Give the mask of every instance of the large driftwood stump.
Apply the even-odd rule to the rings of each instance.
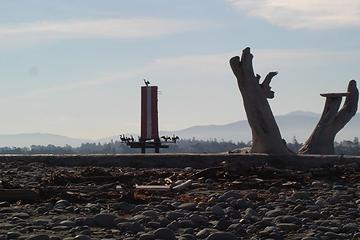
[[[290,154],[292,153],[287,147],[285,142],[282,138],[278,127],[269,104],[267,98],[273,98],[275,93],[271,90],[270,83],[272,79],[278,72],[270,72],[261,84],[259,83],[260,75],[255,76],[252,63],[253,56],[250,51],[250,48],[245,48],[242,53],[241,59],[237,56],[230,59],[230,63],[232,70],[236,77],[240,91],[242,95],[245,109],[252,132],[252,146],[250,152],[255,153],[284,154]]]
[[[299,151],[300,154],[334,154],[334,140],[336,135],[351,119],[355,115],[357,111],[358,105],[358,95],[359,95],[355,80],[351,80],[348,85],[347,93],[337,93],[321,94],[321,96],[326,97],[326,100],[322,115],[318,123],[313,132],[302,148]],[[342,99],[346,95],[346,99],[344,105],[339,112],[339,109]]]

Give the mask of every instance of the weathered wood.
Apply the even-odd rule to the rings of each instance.
[[[355,115],[357,111],[358,105],[358,95],[359,95],[355,80],[351,80],[348,85],[347,93],[338,93],[322,94],[320,95],[326,97],[326,101],[322,115],[317,125],[309,138],[302,147],[299,151],[300,154],[335,154],[334,145],[334,140],[336,135],[351,119]],[[339,110],[343,96],[347,96],[344,104],[340,111]]]
[[[192,180],[188,180],[176,185],[172,184],[173,185],[135,185],[135,189],[138,190],[158,191],[169,191],[171,190],[180,191],[190,187],[192,184]]]
[[[186,180],[186,181],[177,185],[172,186],[172,189],[176,191],[180,191],[188,188],[192,185],[192,180]]]
[[[193,179],[197,179],[202,177],[211,178],[215,177],[218,171],[223,169],[223,167],[219,166],[217,167],[213,167],[204,169],[194,174],[193,174],[191,178]]]
[[[261,77],[257,74],[255,77],[252,62],[253,56],[250,51],[250,48],[245,48],[242,53],[241,59],[237,56],[230,59],[230,64],[233,72],[237,79],[239,89],[243,98],[243,102],[247,116],[252,132],[252,146],[250,152],[255,153],[284,154],[293,154],[287,147],[285,142],[282,138],[277,124],[269,104],[267,98],[273,98],[275,93],[271,90],[270,83],[273,77],[277,75],[277,72],[269,72],[261,84],[259,82]]]
[[[169,185],[135,185],[135,189],[140,190],[157,191],[169,191],[171,190],[171,186]]]
[[[39,199],[39,192],[34,190],[20,189],[0,189],[0,201],[16,202],[17,201],[33,202]]]
[[[320,94],[320,96],[328,98],[332,98],[345,97],[349,95],[351,93],[345,92],[347,93],[324,93]]]

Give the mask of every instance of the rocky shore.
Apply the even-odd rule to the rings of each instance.
[[[54,167],[42,163],[2,162],[0,166],[0,190],[4,190],[0,196],[0,239],[31,239],[36,240],[57,239],[78,240],[99,239],[153,240],[157,239],[170,240],[191,240],[196,239],[219,240],[252,239],[301,239],[305,240],[340,239],[360,239],[360,169],[358,163],[302,171],[262,166],[242,171],[224,166],[202,169],[185,168],[181,169],[164,168],[152,169],[117,167]],[[36,199],[13,199],[5,195],[12,190],[29,190],[36,194]],[[191,180],[191,184],[180,190],[170,187]],[[155,185],[163,188],[135,189],[135,185]]]

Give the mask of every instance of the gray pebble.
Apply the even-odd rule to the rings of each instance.
[[[223,202],[228,201],[229,197],[230,198],[238,199],[241,198],[241,194],[239,192],[235,191],[231,191],[233,190],[229,191],[226,192],[218,198],[218,201],[222,201]]]
[[[299,229],[299,225],[291,223],[280,223],[276,225],[279,229],[286,231],[293,231]]]
[[[21,233],[17,232],[8,232],[7,235],[7,239],[16,239],[21,236]]]
[[[270,217],[276,217],[281,215],[285,215],[286,214],[284,210],[277,208],[278,209],[271,210],[265,213],[265,216]]]
[[[353,233],[354,232],[359,231],[359,226],[355,223],[347,223],[349,224],[344,224],[346,225],[342,226],[342,231],[349,233]]]
[[[44,234],[41,234],[37,235],[33,235],[28,238],[28,240],[48,240],[50,239],[48,235]]]
[[[10,207],[10,203],[5,201],[1,202],[0,203],[0,208],[9,207]]]
[[[180,204],[178,207],[179,209],[192,211],[197,209],[197,204],[193,203],[182,203],[184,204]]]
[[[63,220],[65,221],[61,221],[59,224],[59,225],[68,227],[72,227],[76,226],[75,222],[70,220]]]
[[[126,202],[120,202],[118,203],[114,203],[112,206],[113,209],[118,211],[129,212],[135,207],[133,205]]]
[[[197,240],[197,239],[194,235],[190,234],[184,234],[180,236],[179,239],[180,240]]]
[[[211,209],[209,209],[214,215],[221,216],[225,215],[224,209],[217,204],[218,205],[215,205],[209,208]]]
[[[167,228],[160,228],[155,231],[154,232],[155,237],[159,239],[168,240],[176,240],[176,238],[175,234],[171,229]]]
[[[278,216],[275,218],[275,222],[280,223],[296,223],[294,224],[300,223],[300,219],[294,216],[286,215],[282,215],[284,216]]]
[[[233,234],[229,233],[216,232],[218,233],[214,233],[208,236],[207,240],[235,240],[239,239]]]
[[[92,240],[92,238],[90,236],[86,235],[78,235],[76,236],[75,236],[73,240]]]
[[[210,228],[206,228],[201,230],[196,234],[197,239],[198,238],[203,239],[207,237],[211,234],[217,232],[218,232],[218,230]]]
[[[145,234],[143,234],[139,236],[139,240],[155,240],[155,235],[147,233]]]
[[[100,213],[102,214],[97,214],[94,219],[96,225],[102,227],[109,228],[114,226],[114,220],[116,217],[115,215],[106,213]]]

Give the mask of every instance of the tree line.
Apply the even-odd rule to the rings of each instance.
[[[77,147],[73,147],[69,145],[63,146],[57,146],[50,144],[46,146],[38,145],[32,145],[29,147],[0,147],[0,154],[71,154],[108,154],[131,153],[139,153],[141,149],[132,149],[121,141],[111,141],[107,143],[84,143]],[[168,144],[169,148],[160,150],[164,153],[207,153],[226,152],[238,148],[249,146],[249,143],[240,142],[236,143],[228,141],[214,139],[206,140],[198,140],[196,138],[180,140],[175,144]],[[151,149],[146,151],[151,152]]]
[[[0,147],[0,154],[22,154],[26,155],[41,154],[110,154],[133,153],[139,153],[140,149],[130,149],[127,145],[120,141],[113,141],[106,143],[84,143],[77,147],[73,147],[69,145],[63,146],[56,146],[50,144],[46,146],[38,145],[32,145],[29,147]],[[205,140],[199,140],[194,138],[192,139],[186,139],[180,140],[175,144],[169,144],[169,149],[162,149],[162,153],[218,153],[230,151],[251,146],[251,142],[237,142],[213,139]],[[360,147],[359,140],[356,136],[352,141],[348,140],[344,140],[340,142],[335,142],[335,148],[336,154],[353,155],[360,155]],[[299,143],[294,136],[292,141],[286,144],[290,149],[295,152],[303,145]],[[151,150],[147,151],[151,153]]]

